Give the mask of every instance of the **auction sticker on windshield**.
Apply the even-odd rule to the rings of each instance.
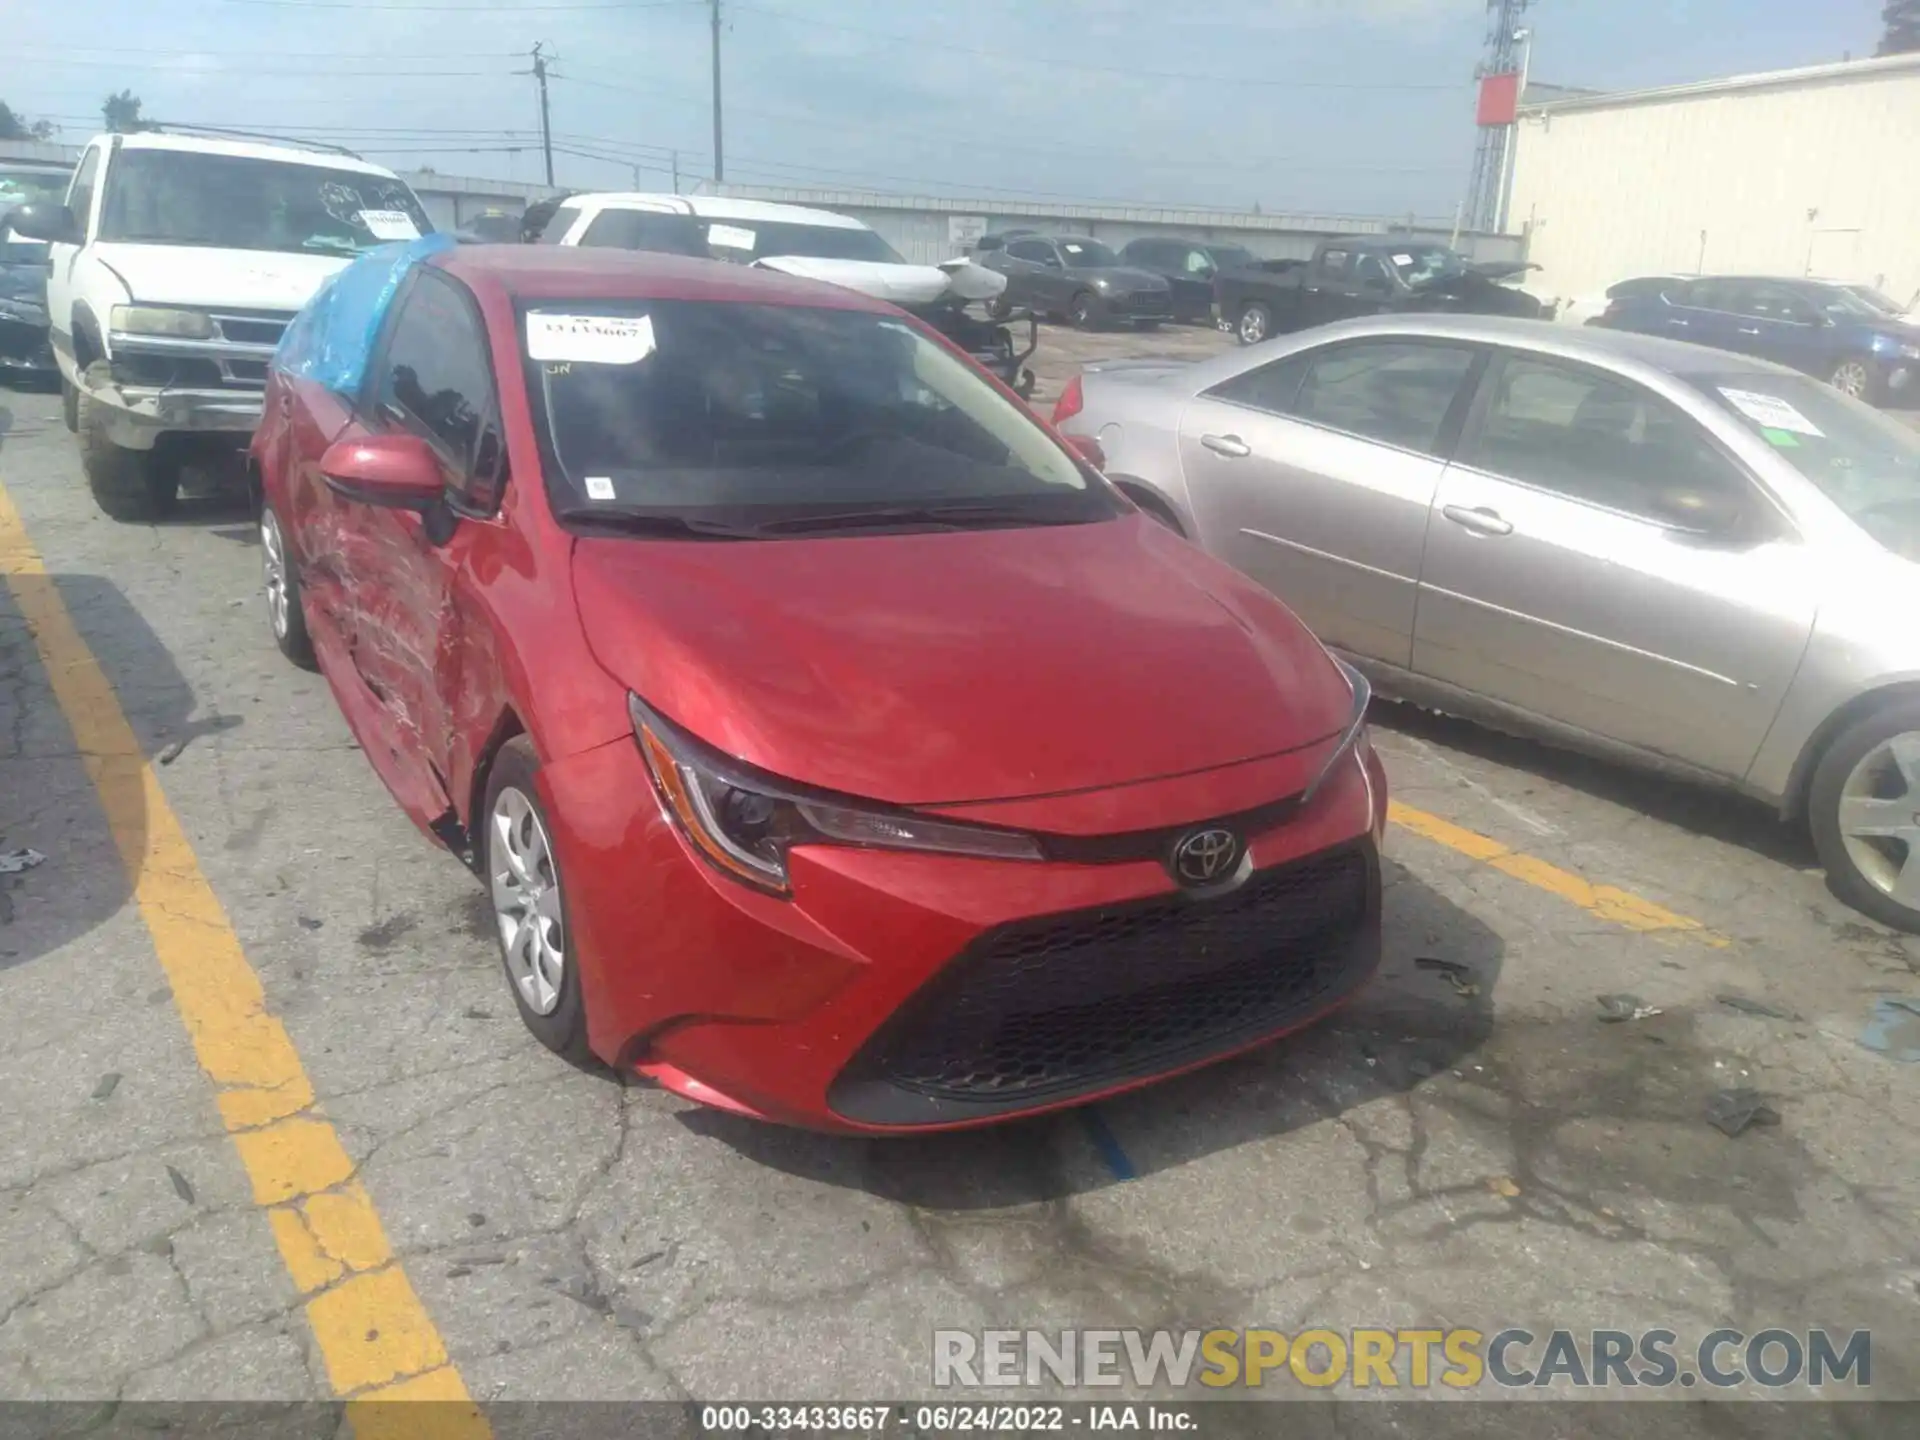
[[[755,230],[718,224],[708,226],[707,241],[711,247],[751,251],[755,247],[757,236]]]
[[[631,365],[642,361],[656,349],[652,316],[591,316],[535,311],[527,315],[527,344],[529,357],[535,361]]]
[[[375,238],[385,241],[405,241],[419,238],[419,231],[412,218],[402,210],[360,209],[359,218]]]
[[[1740,389],[1721,387],[1720,392],[1730,404],[1765,430],[1773,430],[1824,438],[1822,431],[1793,405],[1777,396]]]

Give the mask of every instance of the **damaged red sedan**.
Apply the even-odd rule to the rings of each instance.
[[[284,652],[321,669],[364,752],[416,825],[474,866],[492,896],[511,994],[532,1033],[559,1053],[638,1070],[680,1094],[755,1117],[864,1133],[965,1126],[1082,1102],[1220,1059],[1312,1021],[1359,989],[1377,964],[1386,785],[1365,729],[1367,689],[1268,594],[1140,513],[1006,391],[912,318],[851,291],[739,266],[587,249],[448,246],[431,240],[362,258],[305,311],[276,359],[254,459],[270,622]]]

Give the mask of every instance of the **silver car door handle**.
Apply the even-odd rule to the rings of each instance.
[[[1252,454],[1251,448],[1236,435],[1222,435],[1206,434],[1201,437],[1201,442],[1204,447],[1223,456],[1233,458],[1245,458]]]
[[[1688,327],[1691,323],[1684,318],[1670,317],[1668,323],[1673,326],[1682,327]]]
[[[1758,327],[1739,327],[1738,333],[1751,336],[1758,336],[1762,333]]]
[[[1496,512],[1486,507],[1468,508],[1450,505],[1443,508],[1442,514],[1449,520],[1475,533],[1490,536],[1504,536],[1510,534],[1515,527]]]

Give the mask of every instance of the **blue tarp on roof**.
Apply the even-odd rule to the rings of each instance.
[[[413,240],[380,246],[365,252],[325,282],[285,331],[273,358],[272,367],[296,378],[312,380],[343,397],[357,394],[385,313],[408,272],[422,260],[455,247],[451,236],[435,232]]]

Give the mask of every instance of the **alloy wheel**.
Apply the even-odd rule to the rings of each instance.
[[[1849,774],[1841,790],[1838,807],[1838,829],[1849,858],[1865,881],[1903,907],[1920,913],[1920,732],[1907,732],[1887,738],[1864,755]]]
[[[1265,338],[1267,321],[1265,312],[1259,306],[1253,306],[1244,311],[1239,320],[1239,337],[1243,343],[1250,345],[1258,343]]]
[[[509,786],[499,792],[490,815],[491,841],[488,852],[491,894],[509,976],[527,1008],[537,1016],[551,1015],[560,1003],[565,975],[565,956],[560,887],[547,831],[527,795]]]
[[[289,618],[289,603],[287,560],[283,538],[276,517],[270,509],[264,509],[260,521],[260,535],[264,584],[272,631],[277,640],[284,640],[288,634]]]
[[[1858,361],[1846,361],[1837,367],[1831,378],[1832,386],[1843,393],[1857,399],[1865,398],[1870,388],[1871,378],[1865,363]]]

